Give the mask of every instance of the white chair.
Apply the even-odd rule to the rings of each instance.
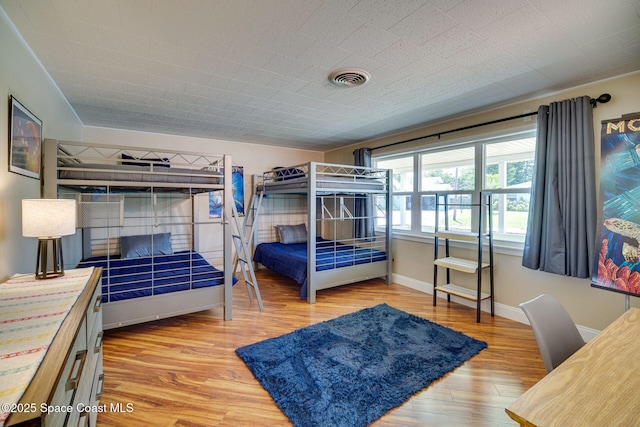
[[[543,294],[533,299],[520,305],[532,327],[547,373],[550,372],[585,344],[575,324],[566,310],[552,295]]]

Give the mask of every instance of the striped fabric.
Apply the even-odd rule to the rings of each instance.
[[[4,411],[6,404],[14,404],[18,402],[29,384],[59,328],[86,285],[93,271],[93,267],[65,271],[65,275],[59,278],[40,280],[35,279],[34,274],[15,275],[7,282],[0,284],[0,402],[4,410],[0,410],[0,427],[4,424],[10,413]]]

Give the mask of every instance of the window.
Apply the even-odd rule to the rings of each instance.
[[[490,190],[494,193],[493,202],[493,220],[494,236],[506,240],[518,240],[522,241],[526,231],[529,207],[531,183],[533,175],[535,147],[535,136],[502,142],[484,144],[485,170],[483,180],[485,189]]]
[[[376,167],[393,169],[393,229],[404,233],[427,235],[434,232],[435,222],[435,193],[450,192],[449,199],[464,204],[478,199],[480,190],[493,191],[492,211],[494,236],[496,240],[524,241],[528,215],[531,183],[534,170],[535,130],[520,134],[481,140],[453,146],[443,146],[427,150],[373,158]],[[478,209],[460,208],[451,211],[450,229],[471,230]]]
[[[399,230],[411,230],[412,221],[411,218],[411,202],[414,185],[414,160],[413,156],[405,156],[387,160],[381,160],[376,163],[376,167],[388,169],[393,169],[393,174],[392,178],[393,184],[392,219],[392,228]]]
[[[435,193],[444,192],[453,192],[465,190],[472,191],[476,188],[475,165],[475,149],[472,145],[462,148],[428,152],[419,155],[420,163],[421,189],[419,193],[421,204],[421,232],[433,232],[435,227]],[[470,211],[466,210],[455,209],[451,211],[455,218],[450,224],[450,228],[469,231],[471,223]],[[459,195],[456,202],[462,202],[461,198],[468,198],[468,195]],[[466,220],[461,219],[466,216]]]

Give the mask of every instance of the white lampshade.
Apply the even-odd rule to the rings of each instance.
[[[75,234],[76,230],[76,202],[72,199],[22,199],[22,236],[27,237],[49,238],[65,236]]]

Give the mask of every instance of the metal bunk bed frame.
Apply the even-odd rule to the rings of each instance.
[[[104,303],[104,329],[123,326],[223,306],[225,320],[232,320],[232,289],[233,283],[232,260],[232,229],[226,218],[231,218],[233,202],[232,185],[232,164],[230,155],[211,156],[199,153],[188,153],[162,149],[157,151],[141,148],[59,141],[45,138],[43,153],[43,197],[48,198],[58,198],[60,188],[70,188],[79,193],[95,187],[106,188],[108,194],[110,186],[134,192],[146,191],[153,194],[155,188],[189,194],[191,205],[191,234],[195,233],[196,223],[194,219],[194,194],[219,190],[223,195],[224,213],[219,222],[223,228],[223,285],[199,288],[191,287],[187,290]],[[59,178],[65,169],[82,172],[86,165],[91,165],[85,172],[98,172],[99,179],[81,178]],[[119,173],[117,168],[124,163],[125,155],[130,169],[139,169],[135,163],[148,165],[133,180],[125,169],[122,176],[109,177]],[[195,241],[195,236],[191,236],[191,246]]]
[[[308,232],[307,245],[307,301],[311,304],[315,303],[317,291],[373,278],[384,277],[387,285],[391,285],[392,266],[391,243],[392,188],[391,181],[392,177],[391,170],[336,164],[311,162],[284,168],[279,168],[266,172],[261,176],[257,176],[258,184],[253,186],[257,194],[263,191],[265,197],[278,194],[287,195],[306,195]],[[385,225],[383,231],[385,260],[369,262],[345,267],[316,271],[316,257],[317,243],[314,237],[320,235],[316,221],[341,221],[354,218],[345,205],[338,195],[383,195],[385,199]],[[324,205],[325,196],[337,197],[339,206],[334,208],[338,214],[332,217]]]

